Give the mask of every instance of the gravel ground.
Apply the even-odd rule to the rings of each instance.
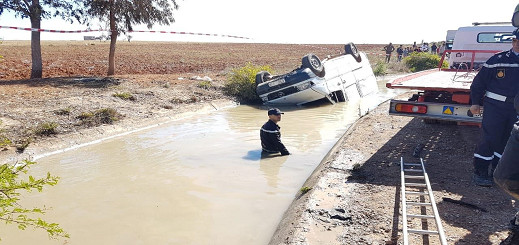
[[[281,222],[270,244],[403,244],[402,233],[400,183],[400,158],[403,157],[407,163],[419,163],[419,158],[414,158],[413,154],[419,145],[423,146],[420,157],[424,160],[447,239],[449,244],[498,244],[508,236],[507,224],[515,211],[515,202],[497,187],[486,188],[473,185],[471,181],[473,149],[479,137],[479,127],[433,124],[424,124],[422,120],[405,117],[389,116],[387,112],[389,104],[385,103],[357,122],[336,145],[303,186],[311,188],[306,194],[299,193]],[[424,237],[410,234],[410,244],[440,244],[437,236]],[[408,227],[416,229],[436,229],[434,222],[410,222]],[[458,200],[477,206],[476,208],[449,202],[449,199]],[[408,213],[421,214],[421,209],[411,209]],[[432,210],[427,208],[426,213],[432,215]]]

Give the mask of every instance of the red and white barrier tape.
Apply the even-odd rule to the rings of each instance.
[[[92,32],[107,31],[109,32],[111,30],[104,30],[100,29],[94,30],[90,29],[82,30],[72,30],[74,31],[60,30],[39,29],[37,28],[27,28],[7,26],[0,26],[0,29],[8,29],[28,31],[42,32],[61,33],[77,33]],[[206,36],[225,37],[243,39],[249,39],[251,38],[229,35],[214,34],[200,33],[186,32],[164,31],[144,31],[136,30],[138,31],[133,30],[135,31],[127,31],[130,33],[155,33],[170,34],[193,35]]]

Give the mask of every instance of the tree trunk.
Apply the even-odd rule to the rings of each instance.
[[[31,74],[30,78],[33,79],[38,78],[42,78],[42,61],[41,52],[40,35],[40,31],[31,31],[31,51],[32,65]],[[39,4],[39,0],[32,0],[32,4],[30,8],[30,14],[31,28],[40,29],[41,25],[41,7]]]
[[[115,71],[115,55],[116,41],[118,34],[115,17],[114,8],[114,0],[110,0],[110,28],[111,32],[110,39],[111,37],[110,45],[109,58],[109,62],[108,75],[114,75]]]

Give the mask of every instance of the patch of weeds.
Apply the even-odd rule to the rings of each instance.
[[[120,116],[121,116],[115,109],[109,108],[103,108],[105,109],[101,109],[94,112],[95,117],[103,124],[111,124],[116,121],[118,121]]]
[[[352,171],[355,171],[353,172],[361,170],[362,165],[358,163],[355,163],[352,168]]]
[[[170,88],[171,86],[172,85],[168,82],[167,82],[162,86],[165,88]]]
[[[190,98],[190,102],[193,103],[198,101],[198,98],[195,96],[191,96]]]
[[[84,125],[93,126],[97,126],[103,124],[113,124],[113,122],[120,120],[121,114],[116,111],[115,109],[109,108],[102,108],[104,109],[100,109],[93,112],[84,112],[80,114],[77,118],[81,120],[81,124]]]
[[[173,106],[169,105],[162,105],[162,108],[167,109],[173,109]]]
[[[57,130],[56,130],[59,125],[58,123],[52,122],[44,122],[35,129],[34,133],[37,135],[44,136],[48,136],[53,134],[57,134]]]
[[[60,109],[53,112],[57,115],[70,115],[71,111],[71,108],[69,107],[61,109]]]
[[[383,62],[377,62],[374,69],[373,70],[374,75],[377,76],[383,76],[387,74],[387,64]]]
[[[127,92],[122,92],[124,93],[116,93],[112,95],[112,96],[125,100],[129,100],[134,101],[136,100],[135,95],[134,97],[131,93]]]
[[[198,83],[197,86],[199,88],[205,89],[207,90],[212,88],[213,86],[210,81],[202,81]]]
[[[82,113],[78,116],[76,117],[81,120],[86,120],[90,118],[94,117],[94,113],[90,112],[84,112]]]
[[[300,190],[303,195],[305,194],[313,188],[305,186],[300,189]]]
[[[24,140],[19,141],[15,144],[16,150],[19,153],[23,153],[26,148],[30,145],[31,139],[29,138],[25,139],[22,139]]]
[[[5,136],[2,131],[0,131],[1,134],[0,135],[0,148],[6,149],[5,148],[8,146],[12,144],[11,140]]]

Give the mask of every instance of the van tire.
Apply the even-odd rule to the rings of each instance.
[[[309,68],[316,76],[320,77],[324,77],[324,71],[323,73],[324,68],[320,60],[316,55],[312,54],[306,54],[302,59],[302,68]]]
[[[352,55],[357,62],[361,62],[362,60],[362,59],[358,50],[354,44],[353,43],[349,43],[344,46],[345,52],[347,54],[348,54]]]
[[[316,76],[320,77],[324,77],[326,73],[326,70],[323,66],[322,72],[321,70],[321,73],[320,73]]]
[[[271,76],[271,74],[269,72],[265,71],[261,71],[256,74],[256,76],[255,80],[256,86],[257,86],[262,83],[263,83],[269,79],[267,78]]]

